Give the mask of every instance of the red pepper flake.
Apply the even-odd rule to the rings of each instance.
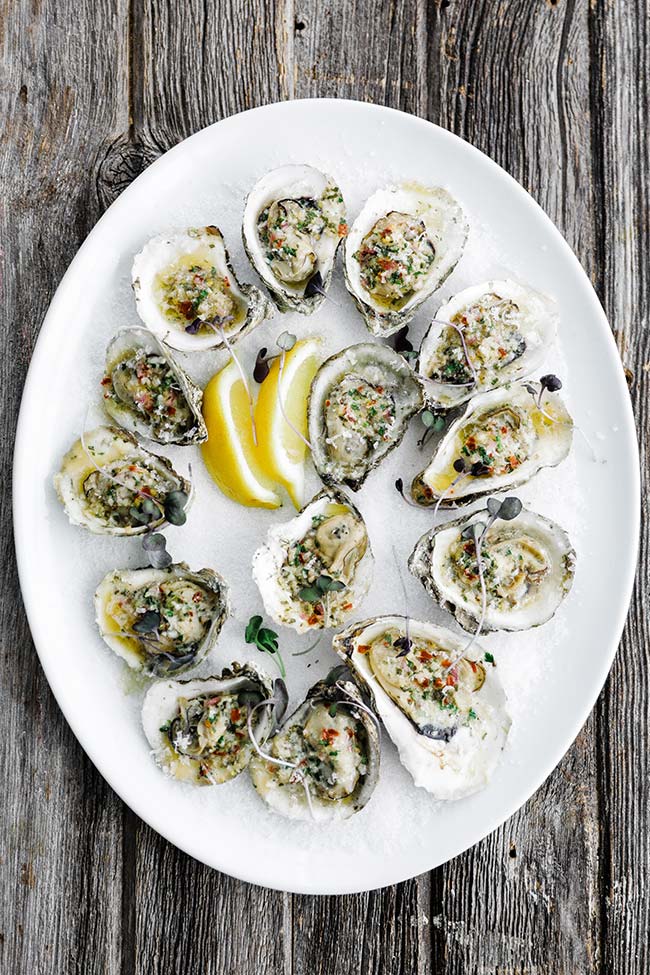
[[[449,659],[445,658],[441,663],[442,667],[446,668],[451,666],[451,662]]]
[[[506,426],[502,426],[500,431],[502,434],[506,434],[508,431]]]
[[[339,733],[335,728],[329,728],[327,729],[323,729],[322,734],[322,742],[330,747],[333,743],[334,738],[338,737]]]
[[[444,681],[440,678],[436,678],[434,681],[434,687],[438,688],[439,689],[443,687],[444,685]]]
[[[112,381],[110,376],[105,376],[101,381],[101,385],[104,386],[111,385]]]
[[[368,653],[370,651],[371,647],[370,645],[359,645],[357,648],[358,653],[364,655]]]
[[[477,671],[477,666],[475,662],[475,661],[468,660],[468,662],[474,673],[478,672]]]
[[[230,713],[230,719],[233,724],[235,724],[240,720],[241,716],[241,712],[239,708],[233,708]]]
[[[197,604],[201,602],[203,597],[201,592],[200,591],[196,591],[193,595],[192,597],[192,601],[196,604]]]
[[[430,686],[430,680],[427,678],[422,678],[424,679],[420,680],[417,678],[415,678],[415,682],[420,688],[425,689]]]
[[[500,358],[504,358],[506,356],[507,352],[505,348],[499,347],[498,350],[498,354]]]
[[[449,674],[446,679],[446,685],[449,686],[455,686],[457,682],[457,679],[451,674]]]
[[[433,659],[433,654],[426,650],[427,649],[422,649],[418,656],[419,661],[423,663],[427,663]]]
[[[347,224],[345,221],[341,221],[338,226],[338,237],[345,237],[348,231]]]

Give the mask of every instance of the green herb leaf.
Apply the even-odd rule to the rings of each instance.
[[[263,621],[262,616],[256,615],[251,617],[245,631],[245,639],[247,643],[254,644],[256,641],[258,633]]]

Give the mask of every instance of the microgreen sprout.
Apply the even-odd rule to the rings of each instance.
[[[339,307],[337,302],[334,301],[325,289],[321,272],[317,269],[312,275],[308,281],[305,288],[304,293],[304,298],[312,298],[319,295],[332,302],[335,307]]]
[[[266,653],[273,658],[283,679],[286,675],[286,670],[279,650],[278,641],[278,634],[274,631],[268,628],[262,626],[263,620],[262,616],[255,615],[250,618],[245,630],[245,641],[249,644],[255,645],[259,651]]]
[[[278,393],[278,401],[281,413],[285,421],[289,427],[294,433],[307,447],[311,452],[312,448],[310,441],[297,429],[286,413],[281,392],[286,353],[290,351],[295,345],[297,340],[294,334],[284,331],[276,338],[276,344],[280,350],[279,374]]]
[[[346,589],[346,584],[339,580],[336,580],[325,574],[321,574],[315,581],[314,585],[301,588],[298,592],[299,599],[312,603],[315,603],[323,599],[324,595],[330,592],[339,592]]]
[[[461,383],[454,383],[455,386],[467,386],[472,387],[478,385],[479,380],[468,350],[464,334],[464,329],[454,323],[450,322],[433,319],[431,324],[438,324],[448,328],[454,329],[457,333],[460,339],[468,369],[472,377],[471,382]]]
[[[412,507],[420,509],[420,505],[419,505],[407,496],[404,491],[404,486],[402,478],[398,478],[395,482],[395,488],[404,501]]]
[[[397,553],[394,545],[391,545],[394,563],[397,570],[402,592],[404,603],[405,629],[405,635],[398,638],[393,645],[399,649],[398,657],[404,656],[410,652],[412,646],[412,642],[410,638],[410,621],[408,609],[408,595]]]
[[[322,632],[313,643],[309,645],[306,649],[292,653],[291,656],[296,657],[300,656],[305,655],[311,652],[321,643],[323,636]]]
[[[477,564],[477,569],[481,590],[481,612],[476,630],[460,654],[455,657],[446,668],[447,672],[464,657],[468,654],[474,644],[481,634],[484,624],[487,610],[487,594],[483,566],[482,549],[487,533],[497,519],[511,521],[519,515],[523,506],[518,497],[510,496],[501,501],[495,498],[489,498],[487,502],[488,518],[484,521],[478,520],[467,526],[461,533],[461,538],[468,541],[473,539]]]
[[[418,354],[413,348],[413,346],[408,337],[408,326],[405,326],[395,334],[393,342],[395,351],[401,354],[406,361],[414,366],[418,358]]]
[[[445,420],[443,416],[430,410],[424,410],[420,415],[420,419],[425,428],[423,436],[418,440],[417,444],[420,449],[424,447],[433,434],[441,432],[445,427]]]
[[[247,729],[249,738],[257,755],[268,763],[294,770],[290,779],[290,783],[299,783],[303,786],[311,816],[315,819],[312,799],[306,777],[307,768],[300,768],[300,764],[280,759],[263,750],[257,741],[253,729],[253,715],[262,707],[276,707],[279,702],[273,697],[261,702],[249,710],[247,717]]]
[[[261,384],[268,377],[270,370],[270,363],[276,359],[279,355],[267,355],[268,351],[267,347],[262,347],[257,354],[253,372],[253,377],[256,383]]]
[[[161,624],[161,616],[157,611],[151,610],[146,610],[132,626],[133,631],[139,634],[149,634],[157,631]]]
[[[142,546],[147,555],[150,565],[156,569],[160,569],[168,567],[173,561],[171,556],[166,549],[166,540],[164,535],[158,532],[150,532],[143,537]]]

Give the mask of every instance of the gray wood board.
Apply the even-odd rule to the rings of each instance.
[[[0,610],[5,665],[0,677],[4,839],[0,861],[0,969],[8,972],[143,975],[160,972],[251,973],[484,973],[492,975],[646,974],[650,967],[648,943],[648,523],[645,517],[637,586],[620,653],[593,715],[558,769],[519,813],[477,847],[429,875],[370,894],[338,898],[293,897],[251,887],[209,870],[177,851],[123,807],[83,754],[57,708],[33,650],[22,609],[13,555],[9,495],[13,438],[24,377],[43,316],[65,268],[101,213],[145,166],[188,134],[229,114],[277,99],[329,95],[384,103],[438,122],[487,152],[526,187],[558,225],[588,271],[608,314],[630,379],[646,477],[650,354],[648,346],[648,44],[650,5],[640,0],[409,0],[269,2],[262,0],[94,0],[15,0],[0,6],[2,51],[0,162],[3,266],[2,453],[5,493],[1,542],[6,584]]]

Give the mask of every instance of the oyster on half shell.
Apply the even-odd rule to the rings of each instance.
[[[135,257],[132,270],[132,281],[138,314],[146,326],[163,342],[175,349],[188,352],[199,351],[224,345],[224,336],[232,343],[250,331],[272,314],[272,306],[259,290],[252,285],[240,284],[233,270],[221,231],[214,225],[171,231],[152,238]]]
[[[371,707],[347,668],[337,667],[309,690],[305,700],[286,720],[269,740],[262,755],[257,754],[250,760],[249,771],[255,789],[270,807],[287,818],[320,822],[343,820],[360,811],[370,799],[378,780],[380,763],[380,746],[377,720]]]
[[[278,721],[282,719],[286,705],[286,689],[280,678],[274,682],[262,671],[253,665],[234,662],[221,675],[184,681],[159,681],[150,688],[143,702],[142,715],[143,728],[155,760],[166,774],[178,780],[198,785],[216,785],[230,781],[246,768],[254,752],[248,732],[248,718],[252,710],[251,725],[258,745],[264,743]],[[257,707],[266,701],[268,706]]]
[[[340,243],[347,232],[346,211],[341,191],[331,177],[308,165],[288,164],[267,173],[255,184],[246,201],[242,228],[243,242],[250,260],[280,310],[311,314],[323,301],[331,280],[336,254]]]
[[[168,459],[148,451],[129,433],[116,427],[102,426],[88,433],[74,443],[64,457],[60,471],[53,477],[56,491],[72,524],[82,526],[94,533],[122,536],[142,534],[165,524],[165,501],[172,493],[181,492],[187,496],[186,507],[191,499],[191,483],[175,471]]]
[[[294,519],[269,529],[265,544],[258,549],[253,558],[253,576],[262,597],[266,611],[276,623],[288,626],[300,632],[339,626],[356,610],[367,593],[371,583],[374,562],[365,524],[360,512],[343,494],[332,490],[325,490],[312,499]]]
[[[482,631],[499,630],[519,631],[543,624],[551,618],[571,588],[575,570],[575,552],[566,532],[556,523],[524,507],[514,520],[493,522],[483,536],[480,548],[486,595],[486,610],[482,625]],[[481,617],[482,599],[474,539],[466,530],[475,525],[481,532],[490,517],[487,508],[434,528],[420,538],[409,560],[409,569],[438,603],[453,614],[464,629],[474,632]]]
[[[202,660],[213,649],[230,610],[229,588],[222,576],[210,569],[190,570],[187,564],[181,562],[162,569],[144,568],[129,570],[114,570],[105,576],[95,592],[95,615],[100,634],[108,646],[134,669],[158,676],[165,676],[186,670]]]
[[[464,413],[453,422],[437,447],[429,465],[413,480],[411,492],[414,500],[424,506],[436,504],[442,498],[441,507],[446,508],[471,502],[488,494],[511,489],[529,481],[541,468],[557,466],[568,455],[573,438],[573,422],[558,394],[554,392],[546,395],[541,406],[526,383],[514,383],[474,397],[467,405]],[[455,464],[462,461],[466,472],[460,474]]]
[[[555,304],[551,299],[511,280],[490,280],[463,290],[441,306],[421,343],[418,370],[424,379],[427,397],[435,407],[445,409],[456,407],[475,395],[530,375],[539,368],[555,338],[558,316]]]
[[[432,623],[395,616],[383,616],[355,623],[334,637],[333,648],[356,672],[371,692],[376,710],[398,750],[400,759],[416,784],[440,800],[458,799],[476,792],[487,784],[501,756],[511,725],[504,692],[494,666],[486,661],[483,652],[475,645],[467,657],[462,655],[468,639]]]
[[[202,392],[153,333],[144,328],[122,328],[111,340],[107,348],[105,376],[102,381],[104,408],[111,418],[121,426],[131,432],[163,444],[198,444],[207,440],[207,431],[201,411]]]
[[[322,480],[329,485],[345,484],[358,491],[368,475],[402,440],[410,419],[424,406],[424,396],[421,384],[402,356],[387,346],[371,343],[363,343],[348,348],[326,360],[316,374],[312,383],[308,407],[308,427],[314,465]]]
[[[374,335],[387,336],[407,325],[420,305],[438,289],[455,267],[463,252],[468,232],[467,220],[460,205],[448,191],[439,187],[425,187],[413,182],[378,190],[370,197],[352,225],[346,240],[344,269],[346,285],[369,329]]]

